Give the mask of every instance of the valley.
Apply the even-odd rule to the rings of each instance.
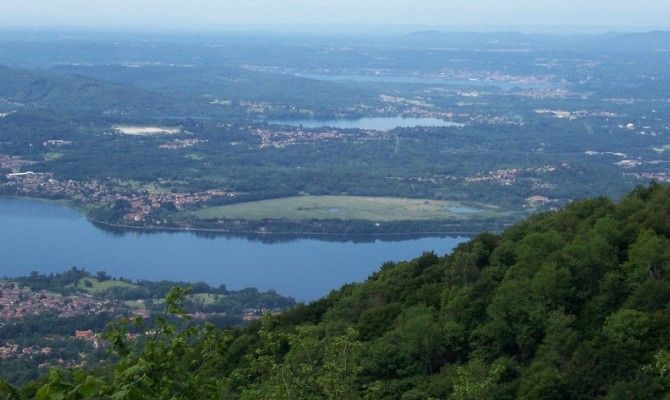
[[[494,399],[659,399],[670,394],[670,283],[670,31],[573,32],[451,31],[381,26],[233,27],[172,32],[151,29],[152,20],[177,4],[152,6],[132,31],[94,30],[0,29],[0,398],[9,400],[150,399],[349,399],[353,400]],[[185,15],[162,15],[172,23],[185,23],[204,2],[191,2]],[[113,4],[119,13],[140,11],[142,0],[130,6]],[[452,3],[435,8],[435,17],[449,19]],[[75,14],[100,4],[62,7]],[[288,1],[272,2],[272,21]],[[101,9],[87,23],[108,17]],[[47,8],[21,2],[23,10]],[[369,16],[394,11],[385,5]],[[572,11],[561,1],[559,16]],[[0,21],[13,9],[3,4]],[[411,4],[413,13],[428,5]],[[334,2],[315,2],[320,9]]]

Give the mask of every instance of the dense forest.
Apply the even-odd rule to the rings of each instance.
[[[429,252],[411,261],[386,264],[364,283],[348,285],[311,304],[297,306],[285,313],[265,316],[260,322],[241,329],[223,329],[189,323],[181,304],[189,289],[175,288],[166,298],[167,309],[179,318],[160,318],[157,330],[140,341],[127,342],[125,333],[132,322],[113,324],[106,336],[119,361],[115,366],[92,371],[51,369],[47,377],[18,389],[2,384],[0,391],[7,398],[69,399],[92,398],[131,399],[167,398],[180,399],[513,399],[657,399],[670,397],[670,187],[655,184],[635,190],[616,204],[604,197],[571,203],[561,210],[539,214],[513,226],[500,235],[483,233],[444,257]]]

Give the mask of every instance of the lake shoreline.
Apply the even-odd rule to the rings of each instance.
[[[261,220],[232,219],[226,221],[226,227],[211,227],[202,225],[216,223],[205,219],[195,220],[193,225],[179,226],[172,222],[160,226],[152,224],[135,225],[92,218],[86,205],[79,205],[65,199],[54,199],[2,194],[0,198],[36,201],[60,205],[78,213],[88,221],[102,230],[106,228],[120,233],[127,232],[153,233],[170,232],[187,232],[227,236],[237,236],[255,239],[265,239],[270,241],[274,238],[331,238],[340,242],[343,238],[354,238],[364,241],[384,240],[393,241],[399,240],[436,237],[471,237],[486,231],[500,232],[511,222],[506,220],[485,219],[472,221],[451,219],[386,221],[381,227],[375,226],[372,220],[327,219],[302,221],[277,219]],[[445,229],[426,229],[421,227],[435,227],[441,224]],[[316,225],[322,230],[307,229]],[[274,228],[279,224],[286,228]]]
[[[483,232],[477,231],[443,231],[389,232],[370,233],[360,232],[321,232],[299,231],[276,231],[254,230],[233,230],[210,228],[186,227],[154,226],[137,226],[106,222],[85,217],[90,223],[132,231],[145,231],[148,233],[154,232],[158,233],[163,232],[194,232],[230,234],[249,234],[267,236],[271,236],[275,235],[280,236],[301,236],[344,237],[354,236],[367,237],[383,236],[412,237],[440,237],[473,236]]]
[[[238,235],[228,232],[214,232],[189,229],[140,229],[129,227],[117,231],[94,223],[75,210],[55,201],[46,201],[4,196],[0,198],[0,251],[3,255],[3,269],[15,275],[27,275],[34,271],[45,274],[60,272],[69,266],[76,266],[91,271],[106,271],[111,274],[137,280],[206,282],[214,287],[223,284],[235,291],[252,286],[262,291],[273,289],[302,301],[312,301],[347,283],[362,281],[386,262],[410,259],[430,250],[443,255],[470,238],[442,235],[425,238],[391,235],[375,238],[353,235],[344,236],[316,235],[307,238],[274,234]]]

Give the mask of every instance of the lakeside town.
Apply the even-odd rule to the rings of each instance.
[[[108,345],[103,335],[107,324],[120,318],[129,319],[141,319],[147,324],[149,331],[129,332],[125,337],[132,342],[149,333],[155,316],[164,312],[162,300],[149,298],[145,299],[125,300],[112,292],[113,288],[128,289],[136,286],[122,280],[112,280],[102,272],[97,274],[103,281],[99,281],[82,270],[72,269],[65,274],[80,280],[60,287],[58,292],[46,289],[33,289],[17,281],[34,282],[39,286],[65,275],[42,276],[34,274],[28,277],[0,280],[0,369],[4,363],[21,362],[33,365],[40,371],[55,365],[66,367],[80,367],[103,361],[106,357],[104,350]],[[237,300],[233,291],[227,295],[201,294],[195,293],[187,298],[188,310],[186,316],[197,323],[219,319],[235,324],[244,324],[258,320],[264,312],[279,313],[283,308],[269,308],[254,304],[253,298],[246,309],[231,305]],[[71,328],[61,329],[53,325],[53,320]],[[220,306],[212,308],[213,302],[220,302]],[[232,302],[230,306],[223,306],[227,301]],[[94,286],[103,284],[104,290]],[[14,331],[22,333],[17,335]]]
[[[105,298],[81,291],[69,294],[56,293],[46,290],[32,290],[15,282],[5,281],[0,283],[0,331],[7,325],[17,325],[29,317],[37,321],[44,316],[56,316],[60,319],[71,319],[76,321],[81,316],[112,318],[133,315],[148,319],[149,311],[145,308],[138,308],[131,310],[121,302]],[[0,361],[13,359],[36,363],[39,369],[45,369],[54,364],[70,367],[82,366],[90,352],[102,347],[101,338],[86,326],[76,327],[69,335],[47,334],[30,339],[35,334],[31,333],[22,338],[18,337],[13,340],[0,341]],[[77,348],[76,357],[72,357],[69,348]]]
[[[53,312],[64,318],[85,314],[97,315],[103,313],[114,313],[120,311],[120,305],[108,299],[100,298],[88,293],[80,293],[69,295],[65,295],[44,290],[35,291],[12,282],[0,283],[0,322],[7,322],[25,317],[38,315],[48,312]],[[148,316],[147,309],[140,309],[141,314]]]
[[[124,207],[122,216],[123,221],[133,223],[145,221],[150,215],[152,211],[165,207],[176,210],[181,210],[188,205],[202,204],[216,197],[235,197],[236,193],[216,189],[193,193],[155,192],[142,188],[131,189],[116,180],[110,180],[104,183],[97,180],[93,180],[81,182],[73,180],[62,181],[53,178],[53,174],[47,172],[43,173],[27,171],[6,174],[7,183],[0,184],[0,192],[17,196],[44,198],[49,199],[66,200],[77,206],[85,207],[91,204],[104,205],[123,203]],[[158,220],[152,222],[159,224],[164,221]]]

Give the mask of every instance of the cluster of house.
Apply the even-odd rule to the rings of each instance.
[[[60,317],[69,317],[85,314],[99,314],[105,312],[115,312],[120,310],[112,300],[100,299],[86,293],[67,295],[62,295],[44,290],[34,291],[26,287],[11,283],[0,283],[0,323],[13,321],[19,318],[31,315],[38,315],[48,311],[56,311]],[[50,347],[42,347],[35,345],[23,347],[15,343],[6,343],[0,346],[0,359],[23,358],[32,359],[36,356],[50,356],[54,350]],[[73,338],[90,342],[95,349],[101,348],[104,344],[98,334],[89,329],[87,330],[75,330]],[[132,310],[132,314],[147,319],[150,313],[146,307],[140,307]],[[50,363],[43,363],[38,367],[43,368],[48,367]],[[129,334],[128,339],[131,340],[138,336]],[[58,362],[64,364],[63,359]]]
[[[527,205],[532,206],[539,206],[544,205],[550,202],[552,200],[548,198],[548,197],[540,195],[533,195],[527,198],[526,197],[526,201]]]
[[[191,147],[197,144],[207,142],[207,140],[193,138],[191,139],[175,139],[167,143],[160,145],[159,148],[175,150],[180,149]]]
[[[106,185],[96,180],[92,180],[84,182],[69,180],[62,181],[55,179],[51,173],[38,173],[30,171],[10,173],[5,176],[10,181],[4,184],[6,190],[11,192],[16,195],[55,198],[67,198],[76,201],[102,202],[114,199],[115,195],[111,189]]]
[[[59,139],[52,139],[43,142],[43,146],[48,147],[57,146],[55,147],[62,146],[72,144],[72,141],[65,140]]]
[[[0,360],[17,359],[31,360],[36,359],[42,361],[46,359],[47,361],[37,364],[38,369],[50,368],[52,360],[56,362],[60,365],[70,367],[77,367],[83,365],[83,361],[86,357],[86,353],[79,353],[78,359],[65,361],[63,358],[54,359],[59,354],[51,348],[47,346],[43,347],[34,345],[26,347],[22,347],[15,343],[6,342],[4,345],[0,346]],[[75,331],[76,337],[90,342],[96,349],[103,345],[96,335],[89,331]]]
[[[0,321],[6,321],[30,315],[38,315],[48,311],[55,311],[64,317],[69,317],[84,314],[97,314],[105,312],[112,312],[116,310],[115,306],[110,300],[98,299],[89,294],[78,294],[65,296],[44,290],[34,291],[28,288],[12,283],[0,284]]]
[[[25,160],[17,156],[13,156],[4,154],[0,154],[0,169],[7,169],[13,171],[17,171],[23,167],[31,165],[35,163],[34,161]]]
[[[92,330],[88,329],[89,330],[75,330],[74,336],[76,339],[83,340],[87,341],[91,343],[95,349],[99,349],[104,345],[101,339],[98,334],[94,333]]]
[[[646,180],[670,183],[670,175],[665,172],[636,172],[634,173],[625,173],[624,176],[631,176],[642,180]]]
[[[118,200],[128,200],[132,206],[132,210],[126,213],[124,217],[127,221],[132,221],[136,222],[143,221],[152,210],[159,207],[163,204],[170,203],[179,209],[189,204],[201,203],[216,197],[233,196],[237,193],[217,189],[193,193],[155,193],[142,189],[131,192],[126,188],[111,182],[106,184],[95,180],[86,181],[62,180],[55,179],[51,173],[39,173],[27,171],[10,173],[5,176],[9,181],[3,184],[4,191],[21,196],[29,196],[53,198],[63,198],[77,202],[85,203],[110,204]]]
[[[493,171],[489,171],[483,174],[478,174],[474,176],[467,177],[463,180],[467,183],[497,182],[502,185],[509,186],[514,184],[520,174],[543,174],[556,171],[558,167],[554,165],[545,165],[540,167],[530,168],[523,168],[501,169]]]
[[[662,165],[668,162],[665,160],[644,160],[640,157],[634,157],[622,152],[601,152],[590,150],[584,152],[585,155],[590,156],[613,156],[621,158],[619,161],[614,162],[614,165],[625,169],[629,169],[644,165]],[[624,176],[631,176],[641,180],[655,180],[661,182],[670,182],[670,178],[666,171],[643,171],[645,172],[624,173]],[[660,153],[664,152],[663,148],[654,148],[654,150]]]
[[[237,193],[223,190],[213,189],[202,192],[190,193],[174,193],[170,192],[162,193],[151,193],[144,191],[128,196],[119,195],[115,199],[120,199],[129,200],[132,209],[124,215],[124,220],[132,222],[140,222],[145,220],[152,210],[159,208],[164,204],[173,204],[177,209],[181,209],[186,205],[202,203],[210,200],[216,197],[235,197]]]
[[[573,111],[550,109],[535,109],[534,112],[538,114],[545,114],[550,115],[556,118],[562,118],[573,119],[587,117],[591,116],[595,117],[612,118],[619,117],[622,115],[613,112],[607,111],[595,111],[579,110]]]
[[[516,168],[511,169],[501,169],[493,171],[489,171],[484,175],[480,175],[468,177],[464,178],[466,183],[477,183],[494,181],[502,185],[509,186],[515,183],[518,175],[524,169]]]
[[[52,350],[51,347],[41,347],[37,346],[23,347],[23,348],[17,344],[7,343],[0,347],[0,359],[21,358],[32,358],[37,355],[43,355],[47,356],[51,354]]]
[[[273,310],[263,309],[251,308],[249,309],[244,309],[242,312],[242,320],[248,322],[259,320],[263,314],[263,313],[268,312],[272,314],[276,314],[281,312],[283,310],[277,309],[271,309]]]
[[[448,182],[455,182],[460,180],[460,178],[456,176],[452,175],[440,175],[436,174],[429,176],[415,176],[405,177],[391,176],[387,177],[388,180],[397,181],[404,181],[416,183],[444,184]]]
[[[292,145],[303,143],[328,140],[343,140],[346,136],[343,132],[335,130],[311,131],[306,131],[300,128],[293,130],[274,130],[263,128],[258,128],[251,131],[252,135],[258,136],[261,141],[260,147],[263,148],[269,147],[282,148]]]

